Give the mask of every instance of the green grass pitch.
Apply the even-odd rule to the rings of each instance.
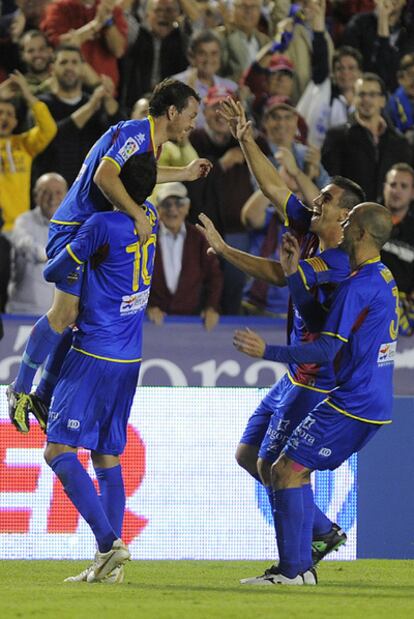
[[[86,566],[86,562],[56,561],[3,561],[0,565],[0,619],[18,618],[65,619],[309,619],[355,619],[414,619],[414,561],[359,560],[352,562],[324,562],[318,569],[319,585],[315,587],[252,587],[238,585],[238,579],[260,574],[269,565],[260,562],[166,561],[133,561],[127,564],[125,582],[120,585],[110,585],[62,582],[66,576],[76,574]]]

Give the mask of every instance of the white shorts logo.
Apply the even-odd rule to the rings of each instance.
[[[80,424],[79,420],[73,419],[69,419],[67,424],[67,428],[70,429],[76,430],[79,429],[80,425]]]
[[[130,295],[123,296],[121,301],[120,310],[120,314],[123,315],[135,314],[139,311],[145,310],[148,301],[150,289],[148,288],[142,292]]]
[[[397,342],[393,340],[393,342],[381,344],[379,350],[377,360],[378,365],[382,366],[383,365],[390,364],[394,363],[394,358],[395,360]]]
[[[323,456],[324,457],[329,457],[331,455],[332,451],[331,449],[327,448],[321,448],[319,451],[319,455]]]

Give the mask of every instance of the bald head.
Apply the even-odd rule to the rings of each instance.
[[[371,236],[378,252],[388,240],[390,236],[393,225],[392,222],[391,214],[387,208],[380,204],[372,202],[365,202],[355,206],[351,213],[356,217],[356,222],[362,230],[366,231]]]

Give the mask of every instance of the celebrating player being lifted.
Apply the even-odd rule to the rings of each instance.
[[[168,140],[180,139],[193,129],[200,101],[196,92],[188,86],[176,80],[164,80],[155,88],[150,101],[150,115],[144,120],[123,121],[112,127],[96,142],[87,156],[74,183],[51,221],[47,254],[50,259],[56,256],[76,235],[83,222],[96,212],[109,210],[114,206],[132,217],[135,223],[140,244],[146,243],[152,233],[152,227],[145,209],[134,197],[134,186],[139,180],[139,164],[142,157],[151,157],[153,166],[156,171],[156,158],[162,144]],[[29,432],[29,410],[33,413],[44,429],[49,402],[65,355],[72,341],[72,331],[70,327],[75,321],[78,314],[79,301],[84,267],[79,266],[56,284],[56,291],[52,309],[35,324],[29,339],[15,381],[8,388],[9,415],[16,428],[22,432]],[[199,159],[182,168],[157,168],[157,182],[179,181],[191,181],[208,174],[211,164],[207,159]],[[35,395],[30,396],[34,374],[49,354],[47,363]]]
[[[50,261],[45,270],[45,276],[49,281],[62,282],[80,264],[85,265],[77,326],[72,348],[66,355],[54,393],[48,420],[45,459],[60,480],[68,497],[92,529],[98,546],[94,562],[77,576],[68,577],[65,581],[117,583],[123,581],[123,564],[129,559],[129,552],[121,538],[125,504],[125,493],[119,457],[125,448],[128,417],[137,386],[142,350],[142,329],[152,278],[159,217],[153,205],[143,200],[151,193],[156,177],[156,170],[150,157],[146,154],[140,163],[139,187],[135,194],[139,204],[144,204],[146,217],[151,227],[146,243],[141,244],[134,220],[126,214],[119,211],[93,214],[81,227],[73,240]],[[79,446],[90,450],[100,492],[99,497],[89,476],[76,456]]]
[[[240,143],[250,168],[263,192],[273,204],[287,225],[297,235],[301,250],[301,268],[319,301],[325,306],[329,306],[335,286],[350,274],[349,260],[345,252],[337,248],[342,236],[342,224],[354,206],[365,199],[362,189],[347,178],[335,177],[320,192],[296,165],[293,158],[284,153],[284,163],[289,174],[296,178],[304,194],[313,199],[313,213],[290,191],[276,169],[255,143],[252,130],[241,106],[230,99],[223,105],[223,111]],[[278,458],[292,432],[311,410],[324,399],[336,383],[332,364],[309,364],[292,362],[286,375],[273,386],[250,418],[237,449],[236,458],[239,464],[265,486],[273,512],[274,508],[271,482],[271,466]],[[205,215],[200,215],[203,226],[199,226],[216,252],[252,277],[262,279],[274,285],[285,286],[287,282],[281,264],[274,260],[253,256],[235,249],[226,244]],[[339,526],[331,522],[315,505],[313,529],[314,550],[312,560],[310,556],[303,556],[303,571],[346,541],[346,536]],[[291,308],[289,342],[296,343],[315,339],[315,325],[308,329],[299,313]],[[269,574],[277,573],[277,566],[273,566],[260,577],[243,579],[242,584],[263,584]],[[319,245],[324,251],[320,256],[314,257]]]

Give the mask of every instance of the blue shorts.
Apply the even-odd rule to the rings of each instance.
[[[49,442],[84,448],[108,455],[119,455],[125,449],[127,425],[131,407],[136,390],[140,367],[140,363],[119,363],[107,361],[88,356],[71,349],[65,359],[59,380],[56,386],[50,409],[47,430],[47,438]]]
[[[80,227],[79,225],[67,225],[50,223],[46,253],[49,259],[53,258],[72,241]],[[62,280],[55,284],[58,289],[62,291],[79,297],[81,293],[84,269],[84,265],[79,265]]]
[[[347,416],[337,411],[323,401],[317,408],[306,416],[289,439],[284,452],[291,459],[312,470],[333,470],[338,467],[354,453],[360,450],[374,435],[382,425],[363,422]]]
[[[289,378],[287,373],[271,388],[248,421],[246,428],[239,442],[259,447],[259,457],[273,463],[280,454],[292,432],[310,411],[325,398],[327,394],[296,385]]]

